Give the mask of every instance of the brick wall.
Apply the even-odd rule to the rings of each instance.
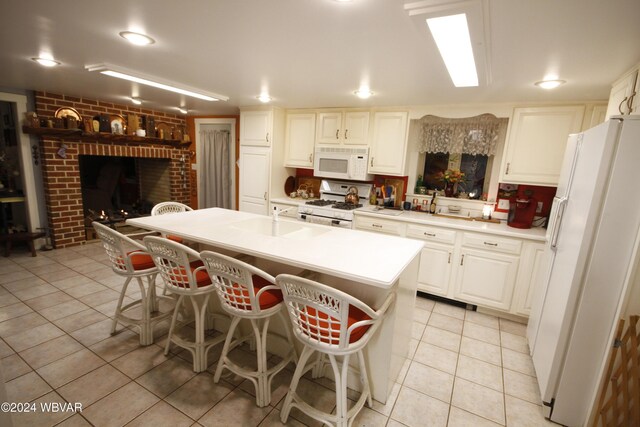
[[[169,172],[170,178],[170,199],[176,201],[188,204],[190,199],[190,182],[188,178],[188,164],[191,152],[185,148],[175,148],[169,145],[136,145],[129,142],[119,143],[108,141],[88,142],[72,137],[41,137],[41,152],[43,164],[43,175],[46,205],[53,246],[57,248],[82,244],[85,240],[85,222],[82,201],[79,165],[79,155],[91,155],[166,159],[170,160]],[[52,117],[59,107],[73,107],[83,116],[94,116],[102,113],[126,115],[132,113],[153,115],[157,121],[163,121],[172,125],[185,125],[185,120],[178,116],[161,112],[75,97],[41,92],[36,92],[36,111],[39,117]],[[63,143],[66,147],[65,157],[61,157],[59,151]]]

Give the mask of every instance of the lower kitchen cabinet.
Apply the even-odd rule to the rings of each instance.
[[[356,217],[355,224],[355,228],[363,230],[395,235],[400,236],[404,235],[404,223],[397,221],[386,220],[369,217]]]
[[[518,268],[519,256],[509,255],[474,249],[462,249],[460,257],[460,261],[456,284],[455,299],[487,307],[505,310],[510,309]]]
[[[521,263],[518,275],[517,284],[512,307],[512,312],[518,315],[529,316],[531,310],[534,291],[537,287],[542,285],[548,270],[548,259],[545,250],[545,243],[540,243],[529,242],[524,245],[521,259]]]
[[[425,243],[420,255],[420,266],[418,276],[418,290],[432,294],[447,297],[449,290],[449,286],[452,269],[453,246],[442,245],[431,243]]]

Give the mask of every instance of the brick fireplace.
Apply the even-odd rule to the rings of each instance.
[[[190,151],[184,146],[178,148],[164,143],[152,144],[136,144],[129,141],[118,142],[109,140],[86,141],[74,136],[41,136],[40,141],[45,195],[49,226],[53,245],[57,248],[81,244],[86,240],[85,229],[85,221],[86,213],[83,209],[79,156],[105,156],[137,158],[139,167],[154,163],[143,159],[164,159],[168,161],[169,188],[170,200],[189,204],[191,182],[189,176]],[[156,122],[161,121],[174,125],[185,125],[185,119],[172,114],[82,98],[41,92],[36,92],[36,111],[39,117],[52,117],[57,109],[63,107],[72,107],[82,115],[91,117],[101,114],[119,114],[125,116],[129,113],[133,113],[154,116]]]

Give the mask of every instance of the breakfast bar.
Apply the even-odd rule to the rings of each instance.
[[[408,355],[419,263],[419,255],[423,245],[418,241],[392,236],[379,236],[371,233],[288,220],[281,218],[276,221],[271,217],[217,208],[210,208],[175,214],[129,219],[127,224],[166,234],[178,235],[188,241],[198,243],[201,249],[209,249],[229,254],[245,254],[256,258],[261,267],[269,271],[268,266],[305,271],[314,274],[314,279],[353,295],[374,308],[379,307],[390,292],[394,292],[396,296],[394,306],[389,310],[381,327],[369,343],[365,353],[370,370],[373,398],[384,403],[391,387]],[[357,381],[348,381],[356,388]]]

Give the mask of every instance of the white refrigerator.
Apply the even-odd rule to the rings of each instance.
[[[627,116],[612,119],[587,131],[569,137],[556,196],[551,211],[547,235],[548,270],[545,282],[536,290],[527,332],[527,336],[538,381],[545,415],[555,422],[570,426],[581,426],[586,422],[613,340],[614,331],[625,298],[633,267],[637,265],[640,221],[640,116]]]

